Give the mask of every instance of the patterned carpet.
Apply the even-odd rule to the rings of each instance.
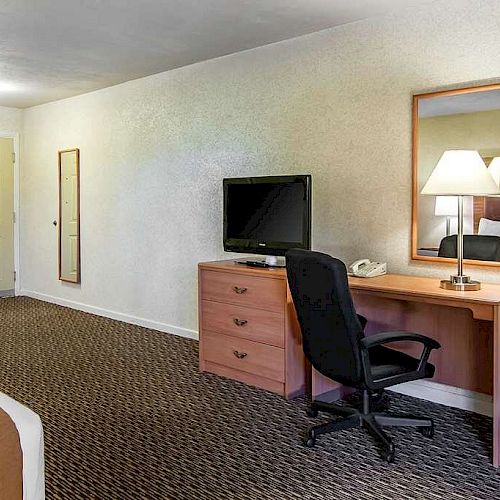
[[[302,447],[301,436],[307,425],[322,420],[305,417],[303,400],[289,402],[272,394],[212,375],[197,373],[197,342],[21,297],[0,300],[0,389],[40,414],[45,428],[47,499],[83,499],[273,499],[500,499],[500,474],[489,463],[491,448],[491,419],[470,413],[391,393],[391,410],[431,415],[435,419],[436,437],[430,440],[411,430],[390,431],[396,442],[396,463],[390,465],[381,461],[370,438],[361,429],[320,437],[314,449]]]

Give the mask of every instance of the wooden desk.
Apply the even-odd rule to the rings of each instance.
[[[237,265],[233,260],[200,264],[200,368],[292,397],[304,390],[304,360],[301,346],[300,331],[286,281],[285,269],[261,269]],[[483,284],[481,291],[463,292],[449,291],[439,288],[439,278],[396,275],[386,275],[370,279],[350,278],[349,283],[357,311],[368,318],[367,334],[383,331],[405,330],[423,333],[439,341],[443,347],[431,354],[431,362],[437,367],[433,381],[482,393],[493,395],[493,465],[500,466],[500,285]],[[314,398],[332,390],[342,393],[342,387],[313,370],[307,383]],[[421,347],[408,342],[390,345],[419,357]],[[247,320],[243,328],[233,323],[236,312]],[[245,357],[241,359],[233,357],[233,351],[245,350]],[[249,290],[242,294],[234,293],[235,285]]]
[[[406,330],[425,334],[439,341],[443,348],[432,353],[430,361],[436,366],[435,382],[493,395],[493,463],[496,468],[500,465],[500,285],[483,284],[480,291],[458,292],[441,289],[437,278],[397,275],[388,275],[367,279],[351,277],[349,283],[357,311],[368,318],[367,334],[383,331]],[[313,397],[342,387],[313,370],[311,388]],[[419,356],[421,347],[408,342],[390,345],[413,355]]]

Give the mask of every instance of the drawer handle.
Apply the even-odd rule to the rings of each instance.
[[[242,320],[237,318],[233,318],[233,321],[236,326],[240,327],[245,325],[249,322],[246,320]]]
[[[243,287],[234,286],[233,289],[234,292],[238,294],[242,294],[246,292],[247,290],[247,288]]]
[[[232,352],[238,359],[242,359],[246,357],[247,355],[248,354],[244,352],[240,352],[236,350]]]

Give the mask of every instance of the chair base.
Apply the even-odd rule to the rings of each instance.
[[[391,438],[384,432],[383,427],[416,427],[424,436],[432,438],[434,434],[433,419],[408,415],[397,415],[386,413],[370,412],[371,397],[368,391],[363,391],[363,407],[361,411],[357,408],[319,401],[313,401],[307,411],[308,416],[315,417],[319,411],[324,411],[342,418],[317,425],[309,428],[304,439],[304,445],[311,448],[315,445],[317,437],[323,434],[359,427],[366,429],[380,447],[380,453],[382,458],[389,463],[393,462],[395,457],[395,449]]]

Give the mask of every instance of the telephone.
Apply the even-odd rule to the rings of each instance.
[[[355,276],[359,277],[368,278],[383,275],[387,273],[387,264],[378,262],[372,262],[368,259],[362,259],[356,261],[349,266],[349,274]]]

